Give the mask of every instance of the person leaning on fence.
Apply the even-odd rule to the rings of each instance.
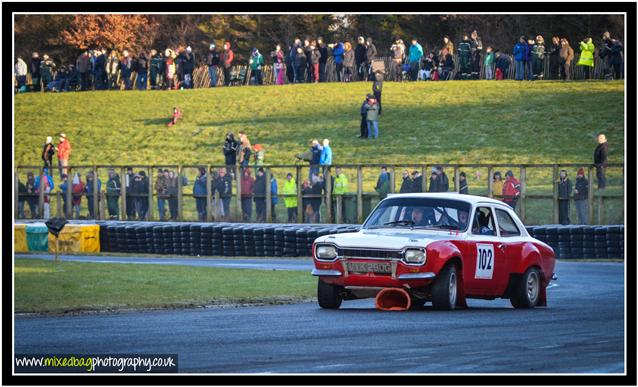
[[[559,220],[560,225],[566,225],[570,224],[569,211],[569,204],[571,195],[572,187],[571,181],[568,178],[566,170],[561,170],[559,174],[559,179],[556,183],[558,186],[558,198]]]
[[[218,176],[214,183],[214,191],[219,193],[221,203],[220,210],[220,214],[223,220],[228,220],[230,215],[230,204],[232,196],[233,180],[230,174],[229,175],[223,167],[218,170]]]
[[[560,78],[563,80],[571,80],[571,63],[574,57],[574,51],[565,37],[560,40],[561,45],[560,56]]]
[[[355,49],[355,59],[356,69],[358,76],[359,80],[365,80],[366,72],[366,65],[367,61],[366,52],[365,40],[363,36],[359,36],[357,40],[357,45]]]
[[[579,59],[577,65],[582,67],[583,71],[583,79],[587,80],[591,79],[591,71],[594,66],[594,55],[595,47],[592,41],[592,37],[587,37],[579,43],[580,50],[581,50]]]
[[[506,173],[506,180],[503,186],[503,201],[515,210],[517,202],[520,196],[520,183],[514,176],[512,171],[508,170]]]
[[[108,212],[109,212],[109,220],[119,220],[119,200],[121,188],[121,184],[119,176],[114,170],[110,169],[108,173],[109,178],[107,182],[106,192]]]
[[[240,182],[241,186],[241,201],[242,217],[242,221],[247,222],[251,221],[252,211],[252,197],[254,193],[254,188],[255,180],[256,179],[252,178],[250,168],[245,168],[243,171]]]
[[[545,50],[545,46],[544,39],[540,34],[536,38],[535,43],[533,47],[531,52],[532,68],[532,80],[541,80],[544,78]]]
[[[589,182],[585,177],[584,170],[582,167],[578,169],[574,190],[574,200],[576,208],[578,220],[578,223],[584,225],[588,224],[588,206],[589,186]]]
[[[596,168],[596,175],[598,183],[598,189],[604,189],[606,186],[605,171],[607,166],[608,160],[608,143],[605,134],[601,133],[597,137],[598,144],[594,152],[594,164]]]
[[[287,213],[287,221],[291,223],[297,222],[297,184],[291,172],[286,175],[286,180],[283,187],[284,203]]]

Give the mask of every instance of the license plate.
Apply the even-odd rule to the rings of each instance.
[[[360,273],[367,273],[371,272],[376,273],[391,273],[391,263],[385,263],[381,262],[379,263],[357,262],[348,262],[347,267],[349,272]]]

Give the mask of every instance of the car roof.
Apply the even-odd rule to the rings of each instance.
[[[489,204],[506,205],[501,201],[494,199],[488,197],[464,194],[460,194],[455,192],[451,192],[443,193],[438,192],[436,193],[412,193],[392,194],[388,194],[386,198],[427,198],[434,199],[432,198],[444,199],[459,200],[464,201],[473,205],[482,203],[483,204]]]

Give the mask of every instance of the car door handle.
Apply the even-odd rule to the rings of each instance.
[[[506,246],[503,244],[498,244],[497,247],[502,250],[504,250]]]

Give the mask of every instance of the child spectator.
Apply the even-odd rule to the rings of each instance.
[[[170,127],[176,124],[178,120],[182,118],[182,113],[178,107],[174,107],[173,109],[173,113],[172,118],[167,125],[169,127]]]
[[[495,52],[496,63],[495,61],[495,76],[496,80],[501,80],[508,79],[509,75],[509,71],[511,64],[511,60],[509,56],[500,52],[501,51],[497,50]]]
[[[501,198],[503,194],[504,182],[502,178],[501,172],[497,171],[493,174],[492,189],[492,197],[497,198]]]
[[[461,172],[459,175],[459,193],[462,194],[468,194],[468,183],[467,181],[465,172]]]
[[[265,150],[261,144],[257,144],[253,147],[254,151],[254,165],[255,169],[264,165],[265,154]]]

